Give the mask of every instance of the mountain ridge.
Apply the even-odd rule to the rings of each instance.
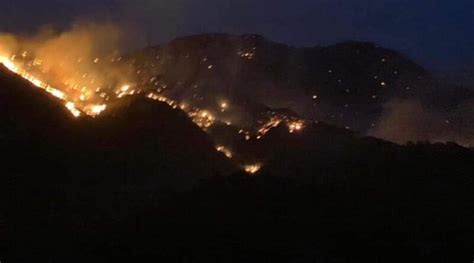
[[[166,44],[154,48],[148,47],[144,53],[132,54],[127,56],[140,72],[138,82],[148,85],[150,78],[154,77],[157,81],[155,86],[164,94],[176,99],[187,100],[208,106],[216,104],[216,100],[231,99],[236,100],[237,107],[245,104],[237,100],[250,100],[274,108],[290,108],[305,118],[329,122],[343,127],[348,126],[359,131],[364,132],[369,129],[371,123],[376,122],[382,110],[382,104],[394,97],[409,97],[422,77],[428,77],[427,71],[399,53],[364,42],[347,42],[325,47],[303,48],[296,48],[269,41],[259,35],[241,35],[211,34],[177,38]],[[359,123],[356,118],[365,119]],[[407,90],[406,86],[411,86],[411,90]],[[247,115],[244,108],[241,113]],[[349,117],[338,117],[345,114]],[[352,107],[350,110],[343,107]]]

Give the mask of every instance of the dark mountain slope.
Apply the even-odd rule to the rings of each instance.
[[[60,102],[34,87],[10,74],[2,72],[0,81],[1,90],[2,109],[1,114],[3,141],[13,151],[22,153],[15,149],[22,145],[43,152],[39,157],[56,153],[57,160],[48,161],[69,170],[74,175],[85,173],[93,167],[100,168],[103,160],[109,162],[103,171],[111,174],[134,173],[143,173],[151,176],[160,175],[160,169],[170,169],[178,177],[188,173],[189,179],[202,169],[204,174],[223,173],[231,172],[232,168],[225,159],[216,152],[210,139],[180,111],[174,110],[165,104],[153,102],[144,98],[126,98],[115,104],[99,118],[82,117],[75,120]],[[195,167],[187,172],[181,163],[195,164]],[[130,165],[133,172],[113,166]],[[121,158],[130,158],[131,163],[125,164]],[[205,158],[208,162],[196,161],[200,158]],[[161,173],[171,176],[170,171]],[[70,157],[60,155],[65,154],[71,153]],[[14,159],[22,156],[10,156]]]
[[[200,106],[209,108],[218,112],[220,101],[227,100],[235,107],[236,114],[255,116],[255,112],[248,112],[246,105],[249,101],[275,108],[290,108],[306,118],[323,120],[343,127],[348,126],[365,132],[378,117],[384,103],[394,97],[408,97],[413,96],[421,79],[428,76],[423,68],[396,52],[378,47],[370,43],[348,42],[326,47],[302,48],[295,48],[271,42],[257,35],[248,35],[238,36],[219,34],[211,34],[179,38],[165,45],[144,50],[128,57],[138,70],[138,78],[145,87],[153,86],[167,96],[191,102]]]
[[[54,97],[45,95],[44,91],[35,87],[30,85],[7,70],[0,66],[0,119],[1,123],[0,130],[0,135],[3,141],[16,140],[32,137],[44,136],[49,138],[54,137],[68,129],[68,124],[72,122],[73,117],[67,109]]]
[[[423,262],[444,262],[463,260],[471,257],[474,233],[471,222],[474,218],[472,207],[474,186],[473,181],[474,151],[452,144],[413,144],[402,146],[372,138],[359,138],[349,131],[322,124],[314,124],[299,133],[289,135],[285,126],[270,131],[261,141],[249,141],[246,149],[258,156],[265,165],[256,176],[240,175],[206,180],[191,192],[181,195],[162,212],[151,211],[139,217],[140,226],[136,232],[124,234],[119,240],[140,240],[140,247],[146,250],[133,250],[130,259],[136,256],[151,255],[177,262],[183,257],[201,261],[223,261],[246,262],[250,260],[271,260],[275,262],[399,262],[407,258]],[[121,246],[134,247],[135,242],[117,241]],[[145,244],[159,244],[160,250],[155,250]]]
[[[26,240],[35,240],[43,235],[43,231],[51,231],[44,244],[48,246],[61,243],[59,236],[62,228],[71,231],[97,231],[109,223],[119,221],[144,209],[149,209],[173,193],[187,190],[205,177],[229,175],[238,169],[217,151],[207,135],[181,112],[172,109],[167,105],[140,98],[128,98],[113,106],[99,118],[84,117],[75,119],[64,107],[61,102],[16,76],[0,69],[0,147],[2,154],[0,178],[0,216],[3,220],[0,235],[0,241],[15,240],[25,245],[27,252],[30,244]],[[1,243],[1,255],[5,254],[5,244]]]

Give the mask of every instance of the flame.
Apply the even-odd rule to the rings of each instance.
[[[305,124],[304,125],[304,121],[300,120],[296,120],[298,121],[294,121],[287,124],[290,133],[295,133],[293,132],[299,131],[303,129]]]
[[[13,61],[6,57],[2,56],[0,56],[0,63],[4,65],[6,68],[15,73],[18,73],[19,71],[18,67],[17,67]]]
[[[82,114],[81,113],[75,106],[75,103],[71,102],[67,102],[65,106],[66,106],[66,108],[74,115],[72,116],[78,117]]]
[[[33,67],[39,67],[43,62],[37,59],[28,60],[19,60],[15,54],[10,57],[4,56],[0,56],[0,64],[3,64],[7,69],[28,81],[35,86],[44,90],[53,96],[63,101],[65,106],[71,113],[75,117],[79,117],[83,113],[94,117],[100,115],[108,106],[104,103],[94,104],[89,102],[90,100],[97,99],[89,87],[80,85],[81,81],[77,80],[77,78],[69,78],[63,81],[64,88],[60,89],[52,86],[35,75],[47,75],[47,70],[35,68]],[[136,93],[136,91],[129,88],[132,86],[127,84],[122,86],[119,90],[117,98],[120,98],[125,95],[132,95]],[[98,97],[103,100],[109,100],[110,98],[107,93],[103,92]],[[85,79],[94,74],[85,73],[80,75],[80,78]],[[20,57],[23,59],[29,54],[25,50]],[[98,87],[93,90],[97,93],[101,92],[102,88]],[[41,73],[33,74],[29,71],[33,71],[32,68]],[[90,83],[94,83],[95,79],[87,79]],[[99,62],[98,57],[95,61]],[[83,62],[80,58],[79,62]]]
[[[225,112],[228,108],[228,106],[229,106],[227,102],[223,101],[225,102],[221,102],[220,106],[221,110],[221,112]]]
[[[2,64],[9,70],[19,75],[30,82],[35,86],[44,90],[50,94],[56,97],[65,102],[65,106],[71,113],[75,117],[79,117],[81,114],[80,110],[78,110],[73,102],[67,100],[66,96],[63,92],[58,89],[52,87],[44,82],[29,74],[14,63],[14,56],[10,59],[4,56],[0,56],[0,64]]]
[[[259,139],[266,135],[270,130],[278,126],[282,123],[286,123],[289,133],[293,133],[299,131],[303,129],[305,125],[305,121],[300,119],[292,118],[282,115],[277,115],[279,116],[274,116],[272,117],[264,124],[258,129],[257,134],[257,139]]]
[[[248,173],[252,174],[256,174],[262,167],[262,164],[258,163],[259,164],[254,164],[246,165],[244,166],[244,170]]]
[[[90,105],[85,108],[85,112],[89,115],[94,116],[100,115],[107,107],[106,103],[101,105]]]
[[[224,153],[227,158],[231,159],[233,156],[232,152],[224,146],[217,146],[216,149],[218,152]]]
[[[262,126],[257,132],[260,137],[264,135],[270,131],[273,128],[277,127],[283,120],[277,117],[272,117],[269,121]]]

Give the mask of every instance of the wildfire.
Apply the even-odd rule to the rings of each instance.
[[[103,101],[109,101],[110,95],[99,86],[92,89],[73,78],[62,80],[65,87],[61,90],[50,85],[29,72],[33,68],[42,73],[46,73],[45,70],[34,68],[42,65],[44,61],[37,59],[31,59],[27,62],[28,51],[23,51],[20,56],[13,55],[10,58],[6,56],[0,56],[0,63],[4,65],[9,70],[19,75],[34,85],[65,102],[65,107],[76,117],[80,117],[82,112],[91,116],[96,116],[101,114],[108,106],[104,103],[88,103],[93,99],[98,98]],[[201,128],[206,129],[210,127],[217,121],[217,117],[212,114],[209,110],[197,108],[182,102],[175,101],[157,93],[151,92],[147,97],[151,99],[163,102],[174,108],[179,108],[187,113],[188,116]],[[257,130],[255,136],[258,140],[263,137],[269,131],[282,123],[286,123],[291,134],[304,128],[304,121],[290,118],[280,114],[272,117]],[[143,90],[132,88],[132,84],[124,84],[115,89],[115,98],[121,98],[128,95],[140,94]],[[90,84],[94,84],[95,79],[92,74],[84,73],[76,73],[77,77]],[[229,103],[222,100],[219,104],[220,111],[225,113],[229,108]],[[249,132],[245,132],[245,139],[250,140],[252,136]],[[79,58],[76,63],[85,63],[84,58]],[[100,60],[96,57],[92,62],[98,64]],[[80,92],[76,96],[72,95],[76,92]],[[252,56],[248,54],[241,54],[244,56]],[[230,123],[228,120],[223,122]],[[65,90],[69,90],[66,94]]]
[[[290,118],[286,116],[282,115],[277,115],[279,116],[274,116],[269,119],[266,123],[262,125],[260,129],[258,129],[257,134],[257,139],[261,138],[265,135],[272,129],[278,126],[282,123],[286,123],[289,132],[292,133],[299,131],[303,129],[305,125],[305,121],[293,118]]]
[[[32,57],[35,52],[22,51],[16,55],[0,55],[0,62],[9,70],[64,102],[65,107],[75,118],[84,114],[94,117],[99,115],[107,109],[107,102],[112,98],[120,99],[126,96],[140,94],[148,89],[147,85],[159,86],[156,91],[146,93],[147,98],[165,103],[174,109],[178,108],[185,112],[190,119],[203,130],[207,130],[217,122],[233,125],[226,115],[232,114],[231,101],[225,100],[218,101],[214,107],[206,108],[197,107],[190,102],[178,101],[165,96],[164,92],[167,88],[166,83],[160,83],[154,76],[147,84],[135,82],[128,75],[109,81],[118,85],[105,82],[100,76],[105,71],[94,71],[101,64],[106,64],[107,60],[103,58],[91,58],[83,57],[73,58],[74,63],[78,63],[77,68],[73,67],[72,71],[65,74],[54,74],[47,65],[53,64],[45,60]],[[239,127],[239,133],[249,142],[252,138],[261,139],[272,129],[282,124],[286,125],[290,134],[304,129],[305,124],[303,120],[270,111],[266,113],[268,117],[266,122],[262,123],[258,129]],[[242,165],[243,170],[250,174],[255,174],[259,172],[263,165],[262,163]],[[231,150],[222,145],[217,145],[216,150],[224,154],[227,158],[231,159],[235,156]],[[254,51],[238,53],[242,58],[251,59],[255,57]],[[107,59],[113,63],[118,63],[122,57]],[[92,70],[81,67],[88,63],[94,65]],[[61,61],[53,66],[61,68],[66,62]],[[208,69],[215,68],[211,64]],[[136,73],[141,74],[141,68]],[[317,98],[316,94],[313,99]]]

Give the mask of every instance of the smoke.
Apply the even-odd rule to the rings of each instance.
[[[442,111],[430,108],[415,100],[407,100],[393,99],[384,105],[384,111],[378,123],[369,133],[369,135],[398,143],[415,142],[419,141],[442,142],[455,142],[467,146],[474,146],[474,100],[469,100],[465,101],[453,109]]]
[[[120,28],[110,23],[99,24],[91,23],[80,23],[72,25],[69,29],[59,33],[51,27],[46,26],[41,28],[37,33],[31,36],[15,36],[11,34],[0,34],[0,55],[11,58],[24,69],[29,71],[42,80],[65,92],[72,101],[96,102],[101,99],[100,94],[128,81],[130,74],[123,64],[114,63],[123,42],[124,34]]]
[[[9,56],[9,54],[13,53],[13,49],[14,51],[18,45],[18,44],[17,40],[15,36],[10,34],[0,34],[0,56]]]

